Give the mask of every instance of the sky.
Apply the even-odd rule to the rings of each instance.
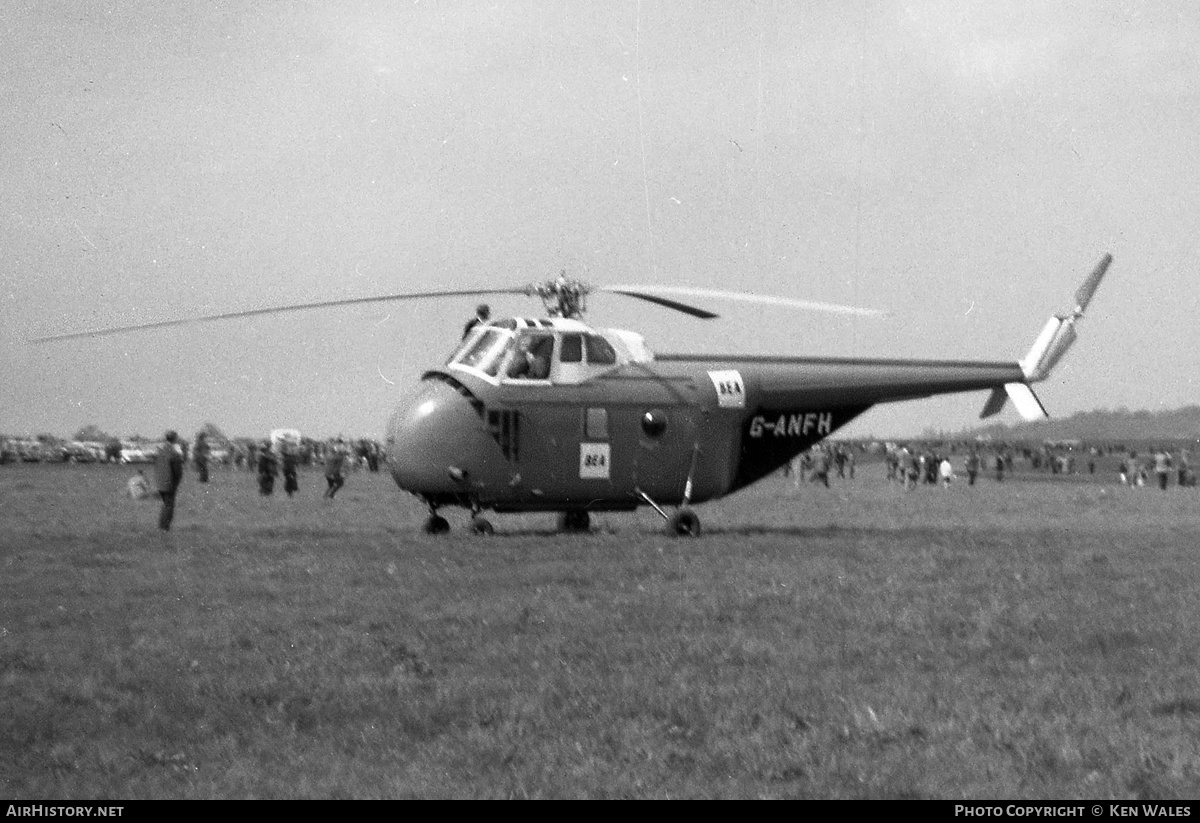
[[[888,310],[887,319],[854,318],[734,304],[707,305],[722,317],[704,322],[615,295],[590,298],[589,322],[639,331],[656,352],[1009,359],[1022,357],[1051,313],[1071,310],[1074,291],[1106,251],[1116,259],[1080,328],[1080,342],[1037,392],[1055,418],[1093,409],[1169,409],[1197,403],[1200,183],[1200,6],[1191,2],[749,2],[581,2],[239,2],[44,0],[0,6],[0,100],[7,114],[0,163],[0,433],[69,435],[89,424],[120,436],[191,432],[210,422],[234,437],[294,426],[307,434],[381,437],[389,412],[426,369],[443,363],[479,300],[470,297],[328,309],[32,345],[31,337],[291,304],[424,290],[514,287],[568,273],[594,284],[654,283],[760,293]],[[846,431],[849,435],[907,436],[974,425],[987,393],[877,406]],[[538,313],[539,306],[518,297],[491,299],[494,315]]]

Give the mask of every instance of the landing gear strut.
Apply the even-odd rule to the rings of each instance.
[[[472,534],[479,535],[490,535],[494,534],[494,528],[490,521],[481,516],[482,508],[477,500],[471,500],[470,504],[471,516],[468,528]]]
[[[688,505],[689,500],[686,496],[683,505],[672,514],[668,515],[660,506],[643,491],[639,489],[636,493],[655,510],[667,522],[666,534],[670,536],[683,536],[698,537],[700,533],[700,522],[698,516]]]
[[[587,511],[574,510],[560,513],[558,520],[558,527],[560,531],[568,533],[584,533],[590,531],[590,517]]]

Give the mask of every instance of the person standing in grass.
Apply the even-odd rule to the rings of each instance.
[[[262,496],[268,496],[273,493],[275,480],[278,474],[278,464],[273,450],[269,441],[264,441],[258,451],[258,463],[257,467],[258,475],[259,491]]]
[[[281,446],[282,473],[284,480],[284,490],[289,498],[298,490],[298,461],[294,447],[284,442]]]
[[[821,482],[827,489],[829,486],[829,474],[833,465],[833,459],[828,448],[821,447],[816,450],[815,465],[810,482]]]
[[[938,464],[938,471],[940,482],[943,487],[949,487],[954,476],[952,465],[949,457],[943,456],[941,460]]]
[[[968,485],[973,487],[980,469],[980,459],[978,454],[973,448],[966,458],[965,467],[968,478]]]
[[[1159,448],[1154,455],[1154,470],[1159,487],[1162,491],[1167,489],[1169,472],[1172,467],[1172,459],[1170,453],[1163,448]]]
[[[905,447],[901,452],[900,468],[903,476],[904,486],[905,490],[910,490],[916,487],[920,476],[920,463],[919,458],[915,451]]]
[[[324,496],[330,499],[334,497],[336,493],[344,484],[344,473],[346,456],[344,445],[340,439],[332,445],[327,452],[324,467],[328,486]]]
[[[207,435],[204,431],[197,434],[195,444],[192,450],[194,464],[197,470],[199,483],[207,483],[209,479],[209,471],[208,464],[210,452],[210,447],[207,441]]]
[[[177,490],[183,478],[183,455],[177,444],[178,436],[174,429],[165,433],[165,441],[158,449],[155,460],[155,474],[156,488],[162,500],[158,526],[161,530],[166,531],[170,529],[174,514]]]

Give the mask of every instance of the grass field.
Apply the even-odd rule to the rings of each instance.
[[[598,516],[591,536],[559,536],[552,515],[494,517],[495,537],[470,536],[452,512],[453,533],[435,538],[420,533],[425,511],[383,475],[355,474],[335,502],[321,499],[318,474],[303,474],[298,498],[260,498],[250,474],[220,470],[206,487],[186,479],[172,533],[156,530],[157,504],[122,497],[129,470],[114,466],[0,466],[0,796],[11,798],[729,797],[1160,798],[1200,796],[1200,490],[1125,489],[1091,478],[902,490],[883,481],[881,466],[860,466],[859,479],[827,489],[775,479],[700,510],[705,535],[697,540],[665,538],[654,512]]]

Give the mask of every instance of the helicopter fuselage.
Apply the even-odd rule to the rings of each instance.
[[[653,356],[640,347],[636,334],[589,330],[576,321],[538,321],[496,334],[491,355],[471,356],[485,347],[484,331],[466,342],[445,367],[425,372],[415,394],[395,411],[387,427],[391,472],[400,487],[423,498],[433,508],[452,505],[503,512],[628,510],[644,504],[676,505],[714,500],[764,478],[877,403],[1000,386],[1024,379],[1019,363],[758,357]],[[553,341],[552,365],[541,379],[507,377],[514,355],[531,336]],[[577,346],[571,337],[592,335],[609,342],[616,362],[593,364],[590,345]]]

